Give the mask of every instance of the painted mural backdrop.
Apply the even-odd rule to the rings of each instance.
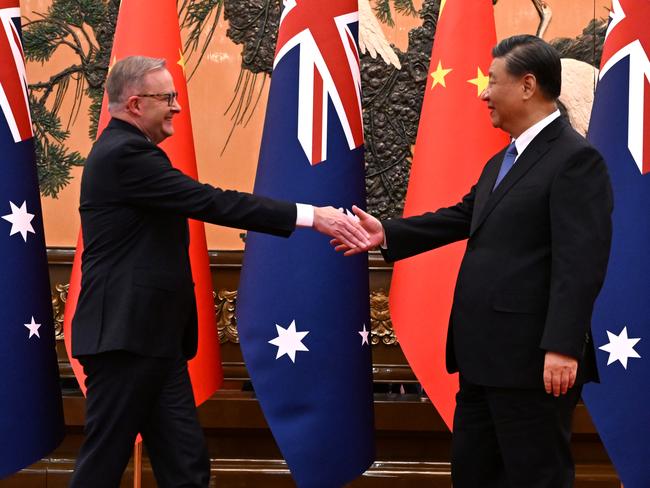
[[[77,211],[80,173],[95,135],[120,0],[22,0],[21,5],[39,173],[48,246],[74,247],[79,226]],[[251,192],[254,181],[278,24],[282,7],[282,0],[178,0],[177,5],[183,40],[183,57],[186,67],[200,179],[217,185]],[[440,0],[359,0],[364,126],[366,142],[366,182],[369,211],[383,218],[401,215],[426,79]],[[561,102],[573,125],[584,132],[587,127],[606,22],[609,0],[494,0],[498,39],[517,33],[536,34],[553,43],[563,54],[565,83]],[[208,242],[211,249],[243,249],[239,231],[207,226]]]

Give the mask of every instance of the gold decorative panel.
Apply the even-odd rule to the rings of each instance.
[[[390,317],[388,296],[384,290],[370,292],[370,306],[371,328],[371,343],[374,345],[381,343],[385,345],[396,345],[398,341],[395,334]]]
[[[219,290],[217,293],[213,292],[215,299],[215,308],[218,332],[219,342],[223,344],[227,342],[239,343],[239,339],[238,334],[235,314],[235,310],[237,291]]]
[[[55,333],[56,340],[63,340],[63,326],[65,305],[69,288],[69,284],[56,284],[54,292],[52,294],[52,301]]]
[[[397,345],[398,341],[393,330],[388,307],[388,296],[384,290],[370,292],[371,344]],[[237,291],[221,290],[213,293],[215,304],[215,310],[219,341],[221,344],[229,342],[237,344],[239,340],[235,314]],[[52,301],[56,339],[63,340],[63,326],[65,305],[70,284],[56,284],[52,296]]]

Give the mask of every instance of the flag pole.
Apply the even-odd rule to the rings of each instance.
[[[137,441],[134,446],[134,455],[133,453],[134,461],[134,465],[133,488],[141,488],[142,466],[142,441]]]

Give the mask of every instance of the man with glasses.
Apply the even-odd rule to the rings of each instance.
[[[81,183],[80,211],[84,246],[81,291],[72,326],[72,353],[81,363],[87,376],[86,437],[77,460],[71,487],[118,487],[137,435],[141,432],[159,486],[206,487],[210,479],[210,462],[197,416],[186,361],[196,354],[198,338],[195,297],[187,247],[189,242],[187,218],[287,237],[298,226],[312,227],[353,247],[369,245],[368,235],[355,220],[331,207],[318,208],[217,188],[199,182],[176,170],[158,144],[174,134],[173,117],[181,111],[171,74],[165,68],[165,60],[134,56],[116,62],[105,83],[112,118],[88,156]]]
[[[159,100],[163,100],[166,101],[167,105],[170,107],[174,106],[176,102],[178,96],[178,92],[174,91],[174,92],[161,93],[149,94],[137,94],[138,97],[144,97],[144,98],[148,97],[155,98]]]

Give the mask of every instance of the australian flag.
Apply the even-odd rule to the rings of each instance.
[[[333,251],[326,237],[308,229],[298,229],[288,240],[252,232],[248,234],[238,296],[237,317],[242,350],[257,395],[269,425],[299,487],[338,487],[358,476],[368,468],[374,460],[373,408],[367,255],[344,257]],[[359,58],[357,44],[358,26],[357,0],[284,0],[254,193],[318,206],[327,205],[348,209],[354,204],[365,206],[365,192]]]
[[[650,257],[647,252],[650,235],[650,65],[648,58],[650,51],[650,3],[646,0],[614,0],[604,46],[601,68],[589,130],[589,139],[602,153],[608,165],[614,190],[613,237],[611,255],[605,283],[594,310],[593,331],[601,383],[585,386],[583,396],[605,446],[625,488],[647,488],[650,482],[650,348]]]
[[[0,348],[0,478],[5,477],[40,459],[54,449],[63,438],[63,423],[61,393],[59,385],[49,280],[39,192],[20,31],[20,12],[18,0],[0,0],[0,151],[2,166],[0,181],[0,317],[2,332]]]

